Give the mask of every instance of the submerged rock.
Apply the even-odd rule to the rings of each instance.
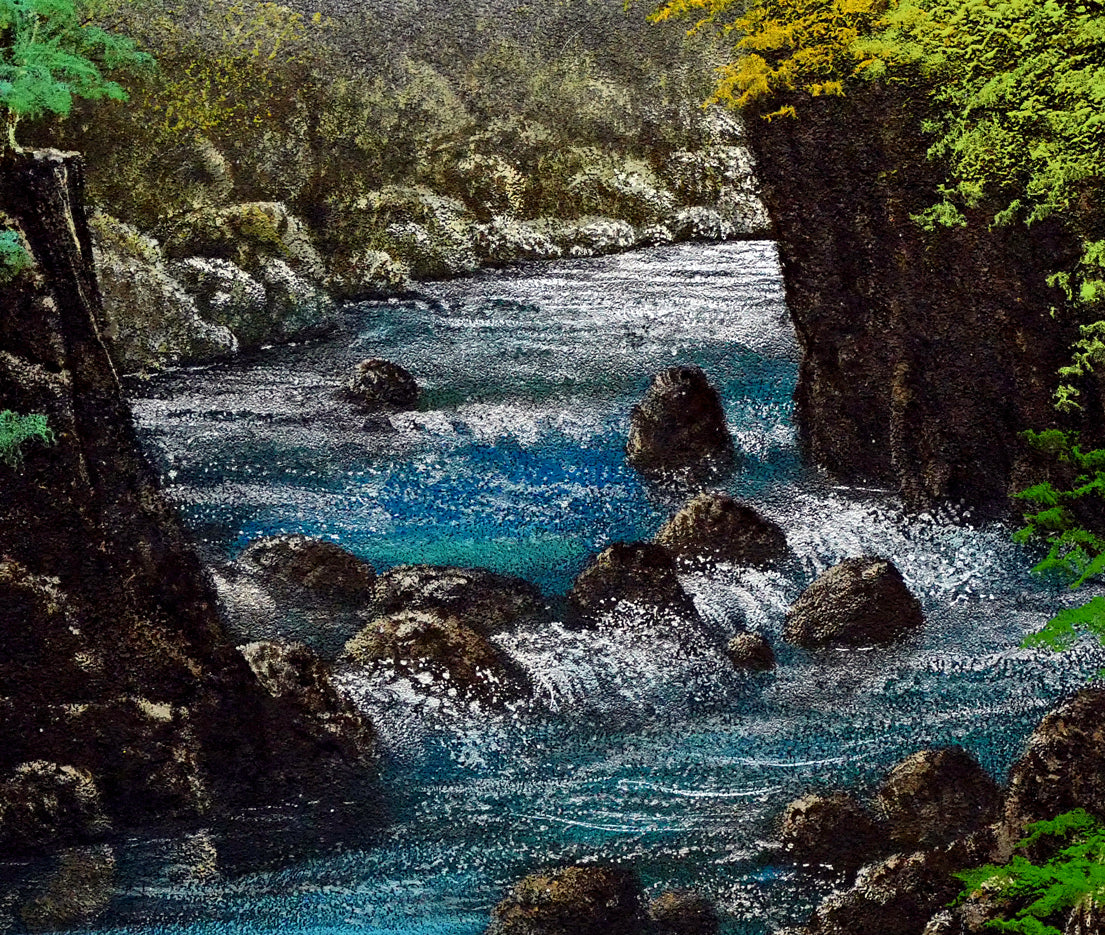
[[[919,601],[908,589],[898,569],[889,561],[881,558],[851,558],[825,571],[803,592],[787,612],[784,639],[796,646],[813,649],[835,646],[858,646],[890,643],[923,626],[924,618]]]
[[[900,849],[913,849],[946,844],[987,824],[997,816],[1000,800],[997,784],[972,755],[960,747],[919,750],[892,768],[877,792],[875,804],[886,820],[889,835]]]
[[[441,610],[411,610],[387,614],[374,619],[346,644],[344,657],[347,662],[377,670],[383,669],[410,680],[412,685],[433,694],[458,696],[492,704],[500,704],[521,696],[526,690],[525,679],[503,653],[482,634]]]
[[[781,819],[780,840],[789,854],[798,862],[826,865],[850,874],[885,850],[886,838],[875,819],[855,798],[843,791],[826,794],[811,794],[793,801],[786,808]]]
[[[568,595],[569,609],[573,623],[592,626],[599,616],[614,609],[620,601],[687,617],[698,617],[694,602],[680,584],[672,556],[661,546],[650,543],[619,543],[611,545],[596,557],[577,577]]]
[[[648,903],[648,910],[652,935],[717,935],[720,923],[716,907],[711,900],[696,891],[665,891]]]
[[[48,932],[91,926],[107,911],[116,892],[116,859],[113,849],[105,844],[67,849],[59,854],[54,867],[40,880],[33,893],[19,909],[19,916],[30,933]]]
[[[585,865],[532,874],[522,879],[492,911],[492,921],[485,935],[642,935],[645,925],[641,888],[635,874],[617,867],[598,865]]]
[[[740,565],[769,565],[785,557],[788,552],[786,537],[777,524],[763,517],[754,509],[724,494],[702,493],[686,503],[657,533],[655,540],[678,558],[728,562]]]
[[[732,442],[719,396],[701,369],[693,366],[676,366],[663,371],[655,377],[641,402],[633,409],[626,458],[632,466],[645,473],[658,473],[685,470],[697,475],[726,468],[731,465],[734,455]]]
[[[420,390],[414,377],[400,365],[386,360],[372,358],[361,361],[356,367],[346,386],[350,396],[364,408],[375,411],[397,411],[413,409],[418,405]]]
[[[732,637],[727,646],[727,654],[734,667],[755,672],[765,672],[774,669],[776,665],[776,657],[769,641],[761,634],[750,632],[741,632]]]
[[[86,840],[102,834],[110,828],[110,822],[104,812],[99,790],[91,774],[87,771],[40,760],[19,765],[0,785],[0,852],[22,852],[42,849],[66,842]]]
[[[490,635],[507,629],[520,618],[537,614],[545,608],[539,589],[521,578],[494,573],[488,570],[426,565],[406,565],[392,568],[377,579],[375,590],[375,606],[380,613],[390,613],[402,610],[439,610],[456,617],[465,625],[484,635]]]

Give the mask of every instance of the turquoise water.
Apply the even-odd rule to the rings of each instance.
[[[891,764],[921,746],[960,742],[1001,777],[1046,708],[1103,663],[1088,647],[1060,659],[1017,648],[1023,635],[1043,622],[1059,600],[1026,575],[1027,559],[1001,526],[974,527],[968,515],[905,517],[888,492],[833,487],[800,463],[790,416],[798,353],[785,311],[774,246],[755,243],[671,246],[618,257],[555,263],[427,286],[419,299],[352,306],[346,330],[317,345],[270,350],[249,361],[168,375],[135,387],[135,415],[164,479],[212,561],[231,557],[255,536],[291,530],[330,537],[383,568],[405,561],[481,565],[527,577],[552,594],[562,593],[590,556],[613,540],[650,537],[678,502],[678,492],[649,489],[623,461],[629,411],[657,370],[675,363],[699,363],[721,392],[743,465],[727,486],[781,524],[796,556],[777,572],[725,567],[685,578],[704,620],[677,633],[625,618],[586,635],[546,622],[500,638],[502,647],[532,676],[535,700],[498,715],[428,698],[401,682],[341,670],[338,677],[379,726],[387,754],[381,793],[393,818],[370,846],[352,842],[269,869],[214,869],[198,857],[219,848],[207,841],[136,846],[122,874],[130,882],[107,924],[127,932],[335,932],[476,935],[512,880],[538,866],[570,860],[632,861],[650,891],[691,883],[717,898],[729,932],[760,933],[800,920],[829,884],[791,868],[772,847],[771,821],[788,799],[811,789],[842,785],[869,791]],[[810,657],[779,642],[786,606],[817,573],[845,557],[874,552],[893,559],[925,606],[929,624],[915,641],[890,649]],[[357,359],[385,356],[411,369],[425,389],[420,411],[391,416],[390,432],[368,431],[337,390]],[[722,653],[728,636],[742,624],[764,631],[778,648],[780,668],[754,678],[732,671]]]

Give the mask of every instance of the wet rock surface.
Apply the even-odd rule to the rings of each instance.
[[[676,366],[663,371],[655,377],[641,401],[633,410],[626,452],[628,463],[644,473],[686,472],[698,476],[726,470],[731,467],[734,459],[733,445],[719,395],[701,369],[695,366]]]
[[[892,643],[924,625],[924,618],[919,601],[909,590],[897,568],[889,560],[873,557],[847,559],[824,572],[801,594],[787,612],[784,639],[796,646],[811,649],[839,646],[858,646]]]
[[[779,836],[785,850],[794,860],[804,863],[828,866],[846,873],[853,873],[860,867],[886,851],[886,836],[873,815],[855,797],[843,792],[810,794],[791,802],[782,814]]]
[[[592,626],[599,616],[614,609],[620,601],[682,616],[698,616],[694,603],[679,582],[674,561],[669,552],[661,546],[650,543],[615,543],[598,555],[577,577],[567,598],[571,623],[581,626]]]
[[[616,867],[597,865],[584,865],[531,874],[520,881],[492,911],[492,921],[485,935],[642,935],[646,923],[640,884],[635,874]]]
[[[421,392],[414,377],[400,365],[378,358],[370,358],[358,363],[346,386],[346,392],[359,405],[368,411],[385,412],[415,409]]]
[[[785,535],[778,525],[762,516],[754,509],[724,494],[704,493],[693,498],[662,526],[654,540],[680,559],[713,562],[727,562],[739,565],[769,566],[787,557],[788,549]]]

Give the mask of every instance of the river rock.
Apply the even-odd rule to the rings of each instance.
[[[348,394],[364,408],[373,411],[398,411],[414,409],[418,404],[420,390],[414,377],[401,366],[386,360],[372,358],[361,361],[356,367],[346,386]]]
[[[66,849],[57,856],[55,866],[37,883],[35,890],[19,909],[19,917],[30,933],[50,932],[91,926],[107,911],[116,892],[116,859],[113,849],[105,844]]]
[[[274,580],[286,585],[302,588],[324,598],[365,604],[372,599],[377,575],[371,565],[334,543],[302,535],[283,535],[253,540],[240,557],[244,564],[252,565]]]
[[[827,865],[849,874],[886,851],[886,836],[873,816],[852,796],[842,791],[826,794],[810,794],[791,802],[783,812],[780,830],[780,840],[786,850],[795,860],[803,863]]]
[[[375,588],[376,607],[380,613],[390,613],[402,610],[439,610],[457,618],[486,637],[507,629],[520,618],[540,613],[545,607],[540,592],[535,586],[521,578],[494,573],[484,569],[467,569],[448,566],[406,565],[393,568],[378,577]]]
[[[995,819],[1001,802],[997,784],[972,755],[959,746],[922,750],[911,755],[891,769],[876,794],[875,805],[887,822],[888,833],[899,849],[915,849],[946,844],[956,838],[974,831]]]
[[[226,326],[205,320],[200,314],[195,299],[170,275],[159,244],[132,227],[102,213],[96,213],[89,218],[98,280],[103,300],[104,336],[113,360],[121,371],[131,372],[206,361],[234,354],[238,349],[237,339]]]
[[[286,729],[318,739],[326,738],[325,750],[330,763],[322,764],[328,774],[364,770],[374,765],[377,753],[376,734],[371,724],[334,685],[329,669],[318,656],[299,643],[254,642],[241,647],[242,654],[263,687],[288,713]],[[321,756],[310,767],[317,781],[324,778],[319,772]]]
[[[1012,767],[1004,806],[1002,842],[1008,853],[1030,822],[1051,819],[1062,813],[1079,808],[1098,815],[1105,814],[1105,725],[1105,688],[1083,688],[1068,701],[1045,716],[1029,738],[1026,751]]]
[[[808,935],[922,935],[929,921],[960,893],[963,884],[953,875],[963,865],[945,852],[937,850],[893,855],[882,862],[865,867],[860,873],[851,889],[831,895],[820,904],[807,926]]]
[[[179,260],[191,257],[202,257],[226,260],[252,273],[257,273],[267,260],[278,259],[286,263],[298,277],[310,283],[321,284],[326,278],[325,264],[313,243],[308,227],[301,219],[290,213],[282,202],[249,202],[214,208],[205,207],[174,219],[165,226],[164,251],[171,260]]]
[[[769,565],[785,557],[788,552],[786,537],[777,524],[763,517],[754,509],[724,494],[704,493],[692,499],[661,527],[655,538],[656,542],[669,550],[677,558],[728,562],[739,565]]]
[[[619,543],[611,545],[596,557],[577,577],[568,595],[569,612],[572,623],[592,626],[599,616],[614,609],[619,601],[688,617],[698,617],[694,602],[680,584],[672,556],[661,546],[650,543]]]
[[[716,907],[710,899],[694,891],[681,890],[664,892],[649,902],[647,912],[652,925],[651,930],[652,935],[716,935],[719,931],[719,919]]]
[[[696,366],[676,366],[663,371],[655,377],[641,402],[633,410],[626,457],[632,466],[645,473],[656,473],[687,470],[696,475],[730,466],[733,458],[733,446],[718,393],[710,384],[704,372]]]
[[[924,619],[920,603],[908,589],[898,569],[887,559],[865,557],[848,559],[825,571],[803,592],[787,612],[784,639],[796,646],[813,649],[835,646],[858,646],[890,643],[923,626]]]
[[[774,652],[769,641],[762,634],[745,631],[732,637],[727,646],[727,655],[735,668],[756,672],[766,672],[775,668],[776,660]]]
[[[104,813],[99,790],[91,774],[86,771],[43,761],[21,764],[0,786],[0,849],[8,853],[33,851],[69,841],[87,840],[104,833],[110,828],[110,821]]]
[[[617,867],[591,864],[532,874],[522,879],[492,911],[492,921],[485,935],[642,935],[645,924],[641,888],[635,874]]]
[[[463,623],[457,618],[439,610],[411,610],[382,615],[371,622],[346,644],[344,656],[346,662],[376,670],[383,669],[410,680],[418,688],[439,695],[457,695],[485,703],[498,704],[517,698],[525,691],[525,680],[503,653],[482,634]]]

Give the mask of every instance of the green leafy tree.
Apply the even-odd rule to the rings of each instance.
[[[124,100],[127,94],[120,84],[105,77],[104,71],[150,63],[153,59],[137,50],[132,41],[87,22],[83,17],[91,9],[73,0],[0,0],[0,99],[6,123],[6,149],[17,152],[16,128],[22,118],[34,119],[45,114],[69,115],[74,98]]]
[[[1079,809],[1059,815],[1055,820],[1032,823],[1018,846],[1028,848],[1058,843],[1059,847],[1050,859],[1037,863],[1018,853],[1005,865],[990,865],[958,874],[965,885],[963,898],[980,891],[999,899],[1010,900],[1017,908],[1010,919],[995,919],[986,924],[989,929],[1021,935],[1062,935],[1062,926],[1069,911],[1082,903],[1105,892],[1105,828],[1100,821],[1083,810]]]

